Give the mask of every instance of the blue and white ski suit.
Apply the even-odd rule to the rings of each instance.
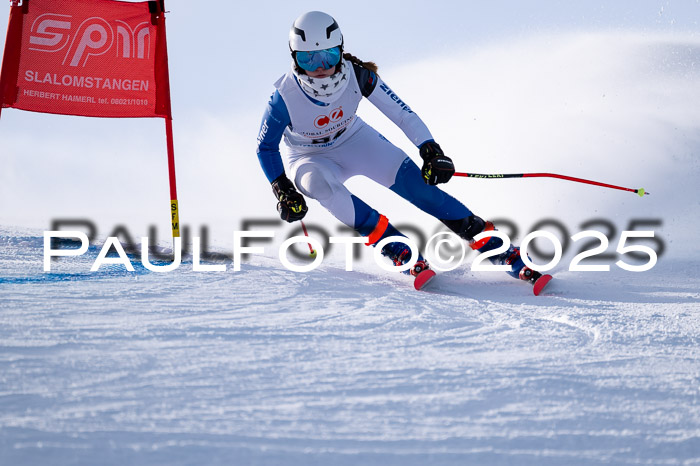
[[[361,66],[344,61],[343,66],[349,83],[329,102],[315,99],[303,90],[292,69],[275,83],[276,90],[272,96],[264,115],[259,133],[257,154],[264,173],[271,182],[285,172],[278,144],[283,137],[288,148],[288,161],[292,180],[302,194],[316,200],[342,222],[367,237],[378,226],[380,214],[347,189],[343,183],[352,176],[363,175],[390,189],[424,211],[443,221],[463,219],[472,215],[471,211],[459,201],[436,187],[425,184],[419,168],[405,153],[360,119],[356,112],[360,101],[364,96],[398,126],[417,147],[432,139],[431,133],[423,122],[377,74]],[[400,233],[390,226],[382,237]]]

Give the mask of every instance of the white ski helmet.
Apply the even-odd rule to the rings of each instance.
[[[310,11],[300,16],[294,21],[289,34],[289,47],[292,52],[299,51],[310,51],[323,50],[335,47],[340,46],[342,51],[343,37],[339,27],[334,18],[327,14],[319,11]]]

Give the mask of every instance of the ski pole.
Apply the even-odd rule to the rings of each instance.
[[[626,191],[633,192],[642,197],[651,194],[642,188],[636,189],[628,188],[599,182],[585,179],[572,177],[564,175],[548,173],[532,173],[510,174],[486,174],[464,173],[456,172],[454,176],[488,179],[515,178],[522,178],[545,177],[556,178],[570,181],[588,184]]]
[[[315,258],[317,254],[317,252],[315,251],[310,243],[307,243],[308,247],[309,247],[310,253],[309,252],[310,257]],[[309,237],[309,235],[306,227],[303,221],[300,220],[303,232],[306,237]]]

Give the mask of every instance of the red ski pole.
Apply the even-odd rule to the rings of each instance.
[[[545,177],[556,178],[581,183],[632,192],[642,197],[651,194],[642,188],[636,189],[623,187],[585,179],[550,173],[532,173],[510,174],[480,174],[455,172],[455,176],[467,177],[485,179],[521,178]]]
[[[317,254],[317,252],[315,251],[310,243],[307,243],[308,246],[310,251],[310,257],[315,258]],[[303,221],[300,220],[302,228],[304,234],[307,238],[309,237],[308,232],[305,225]]]

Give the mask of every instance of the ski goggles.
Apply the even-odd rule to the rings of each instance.
[[[298,66],[307,71],[316,71],[319,67],[327,70],[335,66],[340,62],[341,56],[341,52],[340,47],[335,47],[316,51],[295,51],[295,58]]]

